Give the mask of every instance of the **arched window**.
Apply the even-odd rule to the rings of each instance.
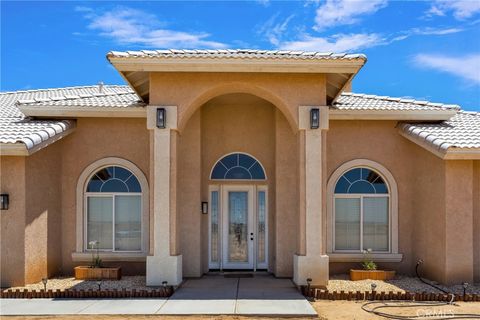
[[[142,251],[142,188],[136,176],[126,168],[118,166],[108,166],[100,169],[91,176],[86,186],[85,197],[85,205],[86,243],[85,248],[91,249],[93,242],[99,242],[94,246],[104,251]]]
[[[371,250],[374,252],[389,252],[391,247],[390,232],[391,221],[390,206],[390,197],[389,188],[383,177],[377,172],[371,168],[365,167],[358,167],[350,169],[342,174],[336,182],[334,190],[334,251],[354,252],[356,251]]]
[[[212,170],[211,175],[211,180],[265,180],[266,178],[265,172],[261,164],[256,159],[249,155],[242,153],[234,153],[228,155],[217,161]]]

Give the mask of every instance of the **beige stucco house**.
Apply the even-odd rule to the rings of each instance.
[[[279,277],[292,277],[296,284],[304,284],[309,277],[314,285],[325,285],[330,274],[345,272],[360,263],[364,249],[373,249],[372,257],[381,267],[412,275],[417,260],[423,259],[422,274],[443,283],[480,282],[480,113],[462,111],[458,106],[351,93],[351,81],[367,61],[364,55],[246,50],[163,50],[108,53],[107,58],[129,86],[102,85],[0,93],[1,218],[1,286],[10,286],[39,281],[42,277],[73,273],[73,266],[90,263],[90,241],[99,241],[100,255],[105,264],[122,266],[124,274],[146,274],[148,285],[158,285],[165,281],[176,286],[186,277],[199,277],[212,270],[267,270]]]

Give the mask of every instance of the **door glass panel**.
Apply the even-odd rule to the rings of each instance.
[[[228,223],[228,256],[229,262],[249,262],[248,251],[248,192],[229,192],[228,195],[229,210],[228,215],[229,218]]]
[[[360,250],[360,198],[335,198],[335,250]]]
[[[211,196],[211,262],[219,262],[219,230],[218,225],[219,227],[218,220],[218,191],[212,191]]]
[[[258,248],[257,255],[257,263],[265,263],[265,259],[266,231],[266,202],[265,191],[258,191],[258,210],[257,241]]]

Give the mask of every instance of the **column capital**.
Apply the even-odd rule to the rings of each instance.
[[[329,106],[298,106],[298,116],[299,130],[329,130]],[[311,109],[315,109],[319,109],[320,114],[319,129],[310,129],[310,113]]]
[[[154,105],[147,105],[147,129],[150,130],[166,130],[164,131],[171,130],[177,130],[177,125],[178,121],[177,116],[177,106]],[[156,113],[158,108],[164,108],[166,111],[166,128],[162,129],[156,127]]]

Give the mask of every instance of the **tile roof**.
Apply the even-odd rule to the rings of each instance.
[[[177,50],[172,49],[168,50],[152,50],[130,51],[118,52],[120,51],[111,51],[107,54],[107,58],[113,57],[114,58],[231,58],[254,59],[289,59],[312,60],[367,60],[366,56],[362,54],[332,53],[328,52],[300,51],[259,50],[243,49],[208,50]]]
[[[419,141],[431,146],[440,151],[444,151],[450,148],[465,148],[467,149],[480,148],[480,112],[473,112],[459,111],[456,115],[449,120],[439,123],[405,123],[400,125],[400,130],[409,136]]]
[[[143,107],[145,105],[133,90],[129,86],[114,85],[102,86],[101,90],[98,86],[80,87],[74,87],[69,90],[61,89],[50,89],[48,93],[36,94],[32,94],[17,100],[16,106],[31,105],[40,107],[45,106],[79,107],[106,108],[133,107]]]
[[[139,97],[127,86],[107,85],[103,86],[102,93],[100,93],[98,84],[94,86],[86,86],[32,90],[8,92],[0,92],[0,143],[11,144],[21,143],[25,144],[28,150],[75,127],[75,120],[54,120],[32,119],[27,117],[19,110],[18,105],[24,105],[33,104],[41,106],[45,105],[99,107],[114,107],[135,106],[139,105]]]
[[[446,110],[458,110],[461,108],[457,105],[453,105],[429,102],[427,101],[420,101],[412,99],[397,98],[386,96],[369,95],[365,94],[348,93],[344,92],[339,97],[333,105],[331,109],[342,110],[378,110],[407,111]]]
[[[54,120],[32,119],[27,117],[19,110],[17,106],[29,105],[41,108],[43,106],[53,106],[66,107],[73,106],[91,108],[140,107],[144,105],[130,87],[123,85],[104,85],[101,93],[98,85],[90,86],[8,92],[0,92],[0,142],[9,144],[24,143],[30,149],[43,142],[75,127],[75,120]],[[452,119],[438,123],[404,123],[400,125],[400,130],[413,138],[427,142],[436,148],[445,150],[450,147],[459,148],[480,148],[480,113],[460,111],[458,105],[449,105],[406,99],[351,93],[343,93],[331,108],[338,110],[457,110],[456,114]]]

